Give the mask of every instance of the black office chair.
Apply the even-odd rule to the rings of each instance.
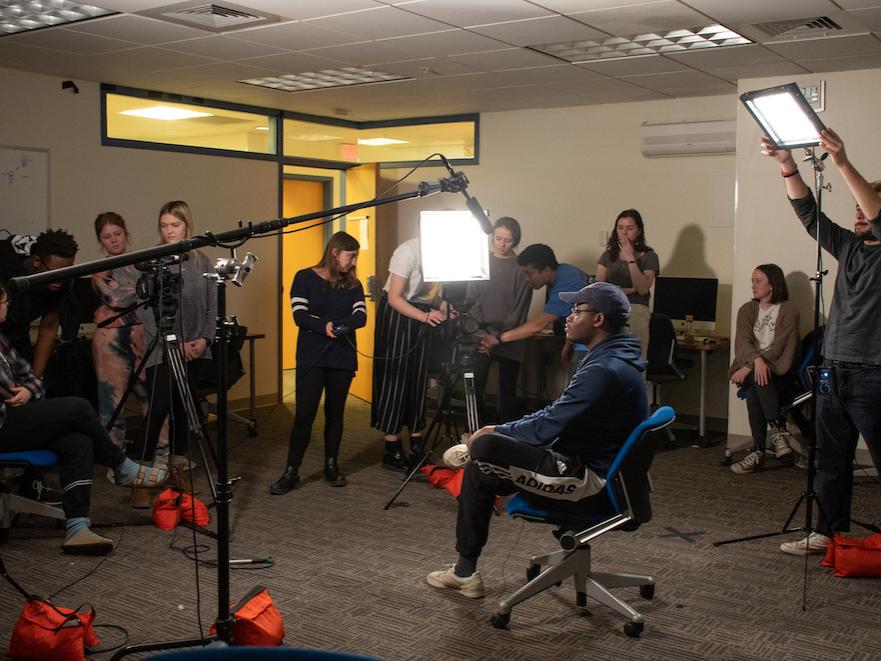
[[[240,355],[247,333],[247,327],[239,324],[234,324],[229,331],[229,342],[227,348],[227,384],[228,388],[235,384],[245,373],[243,362]],[[205,405],[209,413],[216,414],[216,409],[214,405],[207,402],[207,396],[218,393],[217,352],[215,347],[211,360],[196,377],[197,396]],[[246,425],[250,436],[257,436],[257,430],[256,421],[231,412],[228,415],[228,419]]]
[[[653,312],[650,319],[649,334],[649,343],[647,353],[648,366],[646,372],[646,378],[652,385],[652,394],[651,411],[657,410],[660,405],[660,384],[687,380],[687,370],[694,366],[694,361],[680,358],[678,353],[675,329],[669,316]],[[676,439],[672,428],[668,426],[665,430],[670,448],[674,446]]]

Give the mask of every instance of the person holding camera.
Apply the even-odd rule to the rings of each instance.
[[[385,294],[378,303],[375,333],[375,354],[371,424],[384,433],[383,467],[393,470],[407,471],[411,462],[404,451],[399,434],[404,426],[409,427],[411,455],[418,457],[422,450],[422,433],[425,426],[425,399],[427,383],[430,330],[445,321],[448,309],[452,318],[457,312],[440,298],[437,283],[424,283],[419,238],[413,238],[399,245],[393,253],[389,266],[389,276],[384,286]]]
[[[816,490],[818,508],[816,531],[798,540],[781,544],[780,551],[793,555],[825,553],[833,533],[849,531],[855,451],[859,435],[865,439],[876,468],[881,469],[881,316],[877,313],[881,288],[881,181],[868,182],[849,161],[843,141],[834,131],[827,129],[820,132],[820,147],[828,152],[856,202],[853,231],[840,227],[823,214],[817,218],[815,197],[801,178],[798,167],[789,150],[777,148],[765,135],[761,140],[761,153],[778,161],[788,197],[798,218],[811,236],[818,236],[821,246],[839,262],[823,345],[824,364],[819,376],[816,429]]]
[[[344,409],[351,382],[357,369],[356,329],[365,326],[367,319],[365,298],[362,286],[356,275],[356,267],[360,245],[355,238],[344,232],[337,232],[329,239],[321,259],[315,266],[296,272],[289,292],[294,321],[299,328],[296,356],[296,407],[294,423],[291,431],[287,465],[283,474],[270,488],[271,495],[282,495],[300,486],[299,469],[311,438],[311,431],[323,391],[325,399],[325,459],[324,478],[333,487],[344,487],[348,482],[337,466],[342,435]]]
[[[469,283],[466,299],[473,302],[468,312],[485,330],[478,333],[478,337],[497,335],[523,324],[526,320],[531,300],[531,290],[517,262],[515,249],[521,240],[521,229],[517,220],[510,217],[501,217],[494,222],[492,237],[492,249],[490,255],[490,281]],[[499,378],[496,422],[507,422],[517,417],[516,391],[520,366],[526,352],[526,340],[520,340],[497,345],[487,353],[475,352],[474,361],[475,386],[480,420],[487,421],[484,394],[492,362],[498,363]]]
[[[200,374],[211,368],[211,354],[210,345],[215,336],[217,309],[217,296],[214,283],[202,275],[213,271],[212,263],[205,254],[196,249],[181,255],[175,263],[160,266],[159,270],[165,272],[152,275],[163,282],[152,305],[139,311],[143,325],[145,346],[149,348],[159,332],[155,311],[157,304],[161,314],[171,304],[175,310],[170,330],[176,335],[180,351],[187,365],[188,385],[192,398],[197,401],[195,384]],[[147,417],[144,454],[145,459],[153,459],[155,465],[169,464],[169,484],[183,489],[190,486],[189,472],[190,463],[186,456],[189,430],[184,402],[173,381],[161,338],[146,361],[148,387],[152,395],[152,404]],[[177,200],[164,204],[159,211],[158,226],[161,244],[175,243],[191,236],[193,228],[192,214],[186,202]],[[163,423],[170,412],[170,440],[171,452],[170,456],[157,452],[157,445]]]

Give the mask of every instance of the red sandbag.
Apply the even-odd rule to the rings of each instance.
[[[174,530],[181,520],[180,499],[181,493],[171,488],[166,488],[157,497],[154,502],[153,509],[153,519],[156,526],[161,529],[167,531]]]

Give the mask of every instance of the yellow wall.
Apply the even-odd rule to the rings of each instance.
[[[347,217],[346,231],[361,242],[358,264],[358,277],[367,293],[367,277],[376,273],[376,252],[377,238],[376,207],[370,207],[354,212]],[[364,356],[373,356],[376,303],[367,297],[367,325],[357,331],[357,343],[359,351],[362,355],[358,356],[358,371],[351,387],[351,394],[368,402],[372,401],[372,384],[373,360]],[[378,169],[377,165],[364,165],[346,171],[346,196],[347,204],[353,204],[374,198],[377,191]],[[368,218],[365,223],[355,220],[362,217]],[[366,231],[362,232],[362,226]]]

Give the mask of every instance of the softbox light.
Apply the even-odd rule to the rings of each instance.
[[[423,278],[425,282],[460,282],[488,280],[490,276],[489,267],[489,252],[488,237],[469,210],[447,210],[445,211],[422,211],[420,215],[420,242],[422,258]]]
[[[784,149],[815,146],[819,145],[819,133],[826,128],[814,110],[807,101],[796,83],[783,85],[745,93],[739,98],[764,132],[777,148]]]

